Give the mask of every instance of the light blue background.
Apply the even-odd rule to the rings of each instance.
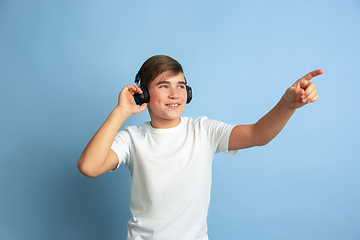
[[[78,172],[76,163],[84,147],[117,103],[118,94],[125,85],[133,83],[135,75],[142,63],[149,57],[156,54],[170,55],[182,63],[189,85],[193,87],[194,98],[183,114],[194,118],[203,115],[232,124],[253,123],[273,107],[287,88],[307,72],[320,68],[326,72],[314,80],[321,99],[297,111],[281,134],[268,145],[241,151],[233,158],[223,154],[216,155],[213,166],[213,188],[208,220],[210,239],[299,240],[319,240],[360,239],[359,108],[360,4],[358,0],[319,1],[313,0],[293,1],[55,1],[0,0],[0,147],[0,239],[9,240],[35,239],[40,240],[57,239],[125,239],[127,222],[130,217],[129,205],[130,173],[124,165],[114,173],[108,173],[94,179],[87,178]],[[127,119],[126,125],[139,125],[150,118],[145,112]]]

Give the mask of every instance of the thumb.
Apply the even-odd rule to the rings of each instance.
[[[304,94],[305,94],[305,93],[304,89],[297,87],[293,86],[289,88],[288,89],[286,92],[286,97],[291,101],[295,100],[295,99]]]
[[[139,113],[143,112],[146,108],[148,104],[149,103],[144,103],[140,106],[138,106],[138,113]]]

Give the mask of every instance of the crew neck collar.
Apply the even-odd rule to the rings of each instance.
[[[167,133],[176,131],[181,128],[181,125],[182,127],[184,120],[183,122],[183,117],[180,117],[180,123],[177,125],[173,127],[169,128],[155,128],[151,125],[151,121],[146,123],[148,123],[148,125],[149,129],[153,132],[160,133],[164,132],[164,133],[166,132]]]

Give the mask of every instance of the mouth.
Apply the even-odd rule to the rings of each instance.
[[[181,104],[179,103],[167,103],[169,104],[165,104],[165,106],[171,109],[176,109],[180,108]]]

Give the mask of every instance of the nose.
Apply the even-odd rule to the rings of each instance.
[[[178,89],[175,87],[176,88],[172,87],[170,93],[169,94],[169,98],[172,99],[178,99],[179,98]]]

